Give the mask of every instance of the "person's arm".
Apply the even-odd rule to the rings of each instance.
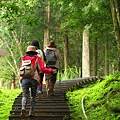
[[[53,70],[51,68],[47,68],[43,65],[45,64],[43,63],[41,58],[39,57],[37,58],[38,62],[38,69],[42,71],[44,73],[49,74],[47,73],[52,73]]]
[[[58,49],[56,50],[56,54],[58,61],[62,62],[63,60],[61,55]]]

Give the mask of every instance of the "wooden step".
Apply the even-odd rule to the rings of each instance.
[[[9,115],[9,120],[71,120],[70,117],[71,116],[58,115],[53,115],[55,116],[50,115],[52,116],[48,115],[44,115],[31,117],[27,116],[23,119],[18,115],[11,115],[10,117]]]
[[[26,107],[26,117],[23,119],[20,116],[21,111],[21,107],[22,93],[18,95],[18,96],[15,100],[12,106],[12,110],[10,112],[9,120],[67,120],[71,120],[70,115],[69,108],[67,104],[66,93],[66,91],[70,90],[70,91],[75,89],[77,86],[77,88],[81,88],[84,84],[90,83],[97,80],[97,77],[95,76],[91,77],[81,78],[78,78],[70,80],[57,81],[56,85],[55,83],[54,96],[49,97],[46,95],[45,84],[43,86],[43,93],[41,101],[40,99],[39,101],[37,96],[36,99],[36,103],[34,108],[35,116],[33,117],[29,117],[28,114],[30,107],[30,97],[28,100]]]

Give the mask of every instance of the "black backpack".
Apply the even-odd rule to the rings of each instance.
[[[46,51],[46,55],[47,65],[55,65],[57,60],[57,58],[55,54],[55,51],[50,49],[47,49]]]

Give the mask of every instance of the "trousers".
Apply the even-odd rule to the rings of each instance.
[[[29,96],[30,96],[30,110],[33,111],[34,110],[36,95],[37,91],[38,81],[34,79],[28,78],[24,78],[22,81],[21,86],[22,84],[22,108],[26,108],[27,101]]]

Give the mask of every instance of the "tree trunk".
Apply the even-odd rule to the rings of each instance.
[[[114,27],[116,40],[117,41],[118,55],[119,61],[120,61],[120,7],[119,9],[120,2],[119,4],[120,1],[118,0],[109,0],[110,2],[111,11],[113,20]],[[118,66],[120,66],[120,62],[118,64]],[[118,68],[119,70],[120,72],[120,67]]]
[[[83,32],[83,44],[82,57],[82,77],[89,77],[90,75],[90,62],[89,49],[89,33],[88,26],[86,26]]]
[[[105,76],[108,75],[109,75],[109,61],[108,48],[108,36],[105,43]]]
[[[118,3],[117,0],[109,0],[110,2],[111,10],[113,21],[115,33],[117,42],[120,43],[120,12],[118,7]],[[120,48],[118,45],[118,50],[120,50]]]
[[[64,35],[64,68],[66,73],[67,73],[68,61],[68,36],[66,35]]]
[[[50,21],[50,2],[48,0],[48,6],[45,7],[45,12],[44,25],[45,25],[44,32],[44,49],[45,49],[49,42],[50,31],[48,25],[49,27]]]
[[[97,52],[98,54],[97,45],[97,40],[96,38],[93,48],[93,76],[97,76]]]

